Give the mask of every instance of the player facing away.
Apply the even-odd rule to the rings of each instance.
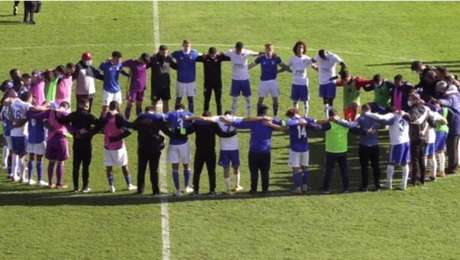
[[[128,167],[128,156],[125,144],[123,140],[126,137],[130,135],[130,133],[126,128],[126,122],[122,115],[119,112],[119,103],[115,100],[110,102],[108,109],[110,110],[102,115],[101,127],[103,127],[104,137],[104,164],[106,167],[106,172],[109,188],[109,192],[115,192],[116,190],[113,178],[113,167],[117,166],[121,167],[123,174],[125,180],[129,191],[137,189],[137,187],[132,184],[132,179]]]
[[[176,68],[176,65],[173,60],[169,53],[168,47],[165,45],[160,45],[159,49],[157,53],[151,56],[150,60],[147,66],[149,68],[151,68],[151,96],[152,106],[156,108],[158,100],[161,100],[162,104],[163,112],[166,113],[169,111],[169,101],[171,97],[170,90],[170,68]]]
[[[358,106],[360,105],[360,89],[370,84],[371,81],[360,77],[356,77],[352,76],[348,70],[344,69],[339,72],[340,79],[336,83],[337,86],[343,86],[343,109],[344,119],[351,121],[355,120],[357,113]]]
[[[436,159],[439,165],[437,175],[441,177],[445,177],[446,157],[445,153],[446,151],[446,142],[449,131],[449,129],[448,125],[444,124],[436,124],[435,129],[435,153]],[[447,120],[449,112],[448,108],[443,108],[436,104],[435,107],[436,111],[439,113]]]
[[[389,160],[386,171],[386,186],[388,189],[392,189],[393,185],[392,186],[394,172],[396,166],[400,166],[402,171],[402,177],[400,185],[400,190],[406,190],[407,186],[409,171],[409,164],[411,160],[410,149],[409,126],[409,115],[403,111],[396,111],[381,115],[376,113],[366,112],[365,115],[376,120],[385,125],[389,125],[389,135],[390,143]]]
[[[370,85],[364,86],[364,91],[368,92],[369,91],[373,91],[374,97],[373,101],[370,105],[373,113],[374,112],[382,114],[386,113],[390,111],[390,92],[392,88],[393,84],[390,82],[382,78],[381,74],[375,74]]]
[[[204,111],[209,111],[209,105],[211,98],[212,92],[214,91],[215,98],[216,104],[216,110],[218,115],[222,115],[222,103],[221,105],[222,86],[221,65],[223,61],[228,61],[231,59],[222,53],[218,53],[216,47],[210,47],[207,54],[199,56],[196,61],[203,63],[204,71]]]
[[[119,75],[120,73],[125,76],[130,76],[122,70],[122,54],[118,51],[113,51],[111,59],[107,60],[100,65],[99,68],[103,72],[104,76],[103,85],[103,102],[102,106],[101,115],[106,113],[109,105],[112,101],[116,101],[119,106],[122,102],[122,98],[121,87],[119,81]]]
[[[130,72],[130,83],[127,100],[128,102],[127,106],[125,110],[125,115],[126,119],[129,119],[131,112],[131,110],[134,103],[137,117],[142,111],[142,104],[144,97],[145,88],[146,82],[146,77],[147,63],[149,62],[150,56],[146,53],[142,53],[138,59],[130,59],[122,62],[122,67],[128,67]]]
[[[32,177],[33,176],[34,166],[36,166],[37,176],[37,184],[41,186],[46,186],[49,184],[43,180],[42,181],[43,169],[42,159],[45,154],[46,150],[45,129],[45,118],[32,118],[28,116],[28,125],[27,123],[28,131],[28,136],[27,151],[29,155],[28,168],[28,184],[31,185],[35,183]]]
[[[59,66],[55,69],[58,80],[57,83],[56,94],[55,101],[59,104],[65,101],[69,103],[70,105],[71,101],[71,97],[73,78],[72,76],[75,70],[75,65],[71,63],[67,63],[65,67],[61,65],[62,66]]]
[[[335,98],[336,94],[336,85],[334,79],[336,75],[336,65],[339,64],[343,68],[346,66],[342,59],[338,55],[328,51],[320,49],[314,59],[318,67],[319,79],[319,96],[323,99],[325,115],[328,117],[329,113],[328,111],[333,107],[333,102]]]
[[[289,109],[286,113],[288,119],[286,124],[289,135],[289,158],[288,163],[293,172],[292,179],[295,187],[293,192],[299,194],[307,192],[308,186],[309,147],[307,133],[307,129],[313,129],[317,130],[320,128],[314,119],[304,116],[299,115],[298,109],[294,107]]]
[[[191,159],[190,149],[188,139],[188,133],[189,123],[185,120],[192,115],[190,112],[184,110],[185,108],[183,104],[177,104],[174,111],[169,112],[165,115],[165,119],[171,132],[170,135],[170,140],[168,148],[168,160],[172,165],[172,175],[175,188],[175,196],[180,197],[181,195],[179,177],[179,167],[181,163],[183,165],[184,173],[185,192],[189,193],[193,192],[193,188],[189,185],[191,174],[189,166]]]
[[[45,81],[43,77],[43,73],[35,69],[32,73],[32,79],[30,89],[29,91],[31,92],[33,97],[33,101],[32,104],[35,105],[42,105],[45,101]]]
[[[307,116],[309,111],[309,82],[308,77],[307,70],[310,66],[314,69],[317,69],[316,65],[315,65],[310,57],[306,55],[307,50],[307,46],[305,42],[301,41],[297,41],[293,46],[293,50],[294,56],[290,57],[287,66],[289,67],[288,71],[292,72],[291,98],[294,107],[298,109],[298,103],[302,102],[304,106],[304,115]]]
[[[249,116],[251,109],[251,91],[249,78],[248,65],[248,58],[251,56],[257,56],[258,53],[244,48],[244,44],[241,42],[237,42],[234,49],[229,49],[224,55],[230,58],[232,65],[232,79],[230,95],[232,96],[232,113],[235,115],[238,107],[238,97],[242,94],[245,100],[246,104],[246,115]]]
[[[200,54],[196,50],[192,49],[191,41],[187,40],[183,40],[182,45],[182,50],[174,51],[171,55],[175,61],[177,65],[177,71],[176,94],[176,105],[179,105],[182,101],[182,97],[187,97],[188,103],[188,109],[192,114],[194,111],[194,97],[196,94],[196,60]]]
[[[282,61],[280,57],[275,54],[273,44],[269,43],[265,43],[265,52],[256,58],[248,67],[249,70],[260,63],[261,73],[258,94],[259,96],[257,106],[258,107],[262,105],[265,97],[271,96],[272,98],[273,115],[278,117],[279,99],[280,92],[277,78],[278,70],[279,65],[283,70],[279,71],[283,71],[287,69],[287,67]]]

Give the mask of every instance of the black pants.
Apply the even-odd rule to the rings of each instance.
[[[138,192],[143,192],[145,187],[145,175],[147,164],[149,165],[150,175],[150,179],[152,187],[153,194],[159,194],[160,192],[159,188],[158,173],[159,162],[161,155],[161,151],[157,151],[150,149],[149,150],[143,149],[138,150],[138,167],[137,180]]]
[[[348,191],[349,187],[349,181],[347,161],[347,154],[345,153],[332,153],[326,152],[326,157],[325,174],[323,182],[322,190],[325,191],[329,191],[330,189],[330,184],[331,178],[335,165],[336,161],[338,163],[340,171],[342,181],[343,191]]]
[[[456,170],[457,169],[459,160],[458,155],[458,146],[460,137],[456,135],[451,135],[449,134],[447,138],[446,144],[447,144],[448,167],[448,172],[451,172]]]
[[[34,19],[33,18],[36,6],[36,4],[32,1],[24,1],[24,22],[33,22]]]
[[[422,184],[425,182],[425,178],[426,168],[424,162],[425,152],[426,146],[426,142],[422,140],[418,140],[410,143],[411,161],[411,183],[415,185],[417,178],[417,174],[419,171],[420,175],[420,181]]]
[[[204,111],[209,111],[209,106],[211,98],[212,92],[213,90],[214,92],[215,98],[217,111],[217,115],[221,115],[222,113],[221,97],[222,93],[222,85],[221,83],[219,84],[205,84],[204,89]]]
[[[91,142],[87,140],[83,141],[81,140],[75,139],[73,145],[73,167],[72,172],[74,189],[78,191],[79,185],[79,176],[80,166],[82,166],[82,173],[83,189],[88,188],[89,182],[89,167],[91,162],[92,154],[92,147]]]
[[[361,188],[367,189],[368,185],[368,171],[369,161],[371,165],[374,181],[375,188],[378,189],[380,188],[380,180],[379,157],[379,145],[371,146],[359,145],[359,152],[361,171]]]
[[[209,191],[214,193],[216,185],[216,155],[213,151],[206,153],[197,151],[195,152],[194,161],[193,186],[195,193],[199,193],[199,186],[201,173],[205,163],[208,172],[209,184]]]
[[[87,100],[89,102],[89,106],[88,113],[91,113],[92,106],[93,104],[94,94],[89,94],[91,95],[76,95],[77,104],[78,104],[83,100]]]
[[[271,153],[263,153],[253,152],[249,151],[248,157],[249,167],[251,179],[251,187],[250,192],[256,192],[258,183],[259,170],[261,174],[262,188],[262,192],[268,192],[269,186],[269,174],[271,162]]]

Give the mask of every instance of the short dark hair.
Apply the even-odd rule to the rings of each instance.
[[[145,112],[154,111],[155,111],[155,106],[150,105],[145,107]]]
[[[294,44],[294,45],[292,49],[293,53],[296,54],[296,53],[297,48],[299,48],[299,46],[303,46],[304,48],[303,52],[301,53],[304,54],[305,54],[307,50],[307,46],[306,42],[300,40],[298,41]]]
[[[112,111],[117,110],[118,112],[119,108],[119,103],[116,101],[114,100],[110,102],[109,105],[109,110]]]
[[[56,72],[63,73],[65,72],[65,67],[62,65],[58,65],[55,69]]]
[[[259,116],[266,115],[268,108],[269,107],[263,104],[261,106],[260,104],[257,108],[257,115]]]
[[[210,47],[208,50],[208,54],[213,54],[217,53],[217,49],[214,47]]]
[[[165,45],[160,45],[159,48],[160,51],[168,50],[168,47]]]
[[[32,97],[32,93],[28,91],[26,91],[20,94],[20,98],[22,101],[26,101],[30,99]]]
[[[185,108],[184,104],[180,103],[175,105],[175,110],[184,109],[185,109]]]
[[[235,48],[238,49],[243,49],[244,45],[243,42],[239,41],[237,43],[236,41]]]
[[[326,50],[322,49],[321,48],[318,52],[318,54],[322,59],[326,60],[327,59],[326,54]]]
[[[112,57],[115,58],[121,58],[122,56],[121,52],[117,51],[113,51],[112,53]]]
[[[369,104],[367,102],[365,105],[364,103],[361,107],[361,110],[366,112],[371,110],[371,108]]]
[[[394,81],[400,80],[399,81],[403,80],[403,76],[401,74],[397,74],[396,76],[395,74]]]
[[[330,108],[328,115],[330,116],[328,117],[333,117],[337,115],[337,111],[333,108],[331,110]]]
[[[233,112],[229,110],[225,110],[227,111],[224,111],[224,115],[232,115],[233,113]]]
[[[343,69],[341,70],[340,70],[339,74],[341,79],[345,79],[350,76],[350,74],[348,70],[344,69]]]
[[[376,81],[381,81],[382,79],[382,78],[381,74],[376,74],[374,75],[372,80],[375,82]]]
[[[415,71],[423,65],[423,63],[421,61],[417,60],[415,62],[414,60],[411,64],[411,70],[414,71]]]
[[[204,111],[202,114],[202,116],[208,117],[212,115],[210,111]]]
[[[298,109],[294,107],[290,108],[289,108],[286,113],[287,118],[288,117],[292,117],[294,116],[298,113]]]
[[[150,58],[150,55],[147,53],[143,53],[140,55],[140,59],[145,63],[149,63],[148,62]]]
[[[182,43],[182,45],[187,44],[191,44],[190,40],[186,39],[184,39]]]

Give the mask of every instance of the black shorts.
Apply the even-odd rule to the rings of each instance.
[[[151,100],[154,101],[163,100],[167,100],[171,99],[170,88],[168,87],[161,87],[163,88],[158,88],[152,89],[151,94]]]

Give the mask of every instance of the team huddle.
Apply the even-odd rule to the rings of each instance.
[[[293,193],[306,193],[309,188],[309,132],[314,131],[324,132],[325,145],[324,176],[321,191],[329,194],[331,178],[337,162],[342,182],[342,192],[350,192],[347,160],[349,133],[359,136],[359,157],[361,168],[361,191],[368,191],[368,167],[372,170],[375,191],[380,189],[380,159],[379,134],[381,129],[388,128],[390,146],[388,164],[386,168],[386,188],[392,189],[393,177],[396,167],[400,167],[402,174],[400,189],[405,191],[408,183],[424,185],[425,180],[435,181],[437,177],[455,173],[459,164],[460,110],[460,82],[443,67],[432,67],[417,61],[413,62],[411,69],[420,75],[420,81],[414,85],[404,80],[403,75],[397,75],[391,81],[378,74],[369,79],[351,74],[346,64],[338,55],[326,50],[319,50],[314,59],[307,56],[307,45],[302,41],[296,42],[292,49],[293,54],[286,63],[275,53],[273,44],[267,43],[263,52],[257,52],[246,49],[242,42],[237,42],[233,48],[223,53],[212,46],[205,55],[193,49],[189,40],[183,40],[182,49],[169,53],[167,46],[161,45],[157,53],[150,55],[144,52],[136,59],[122,60],[122,54],[116,51],[98,67],[93,66],[91,53],[85,52],[77,64],[70,63],[43,71],[35,70],[30,74],[22,74],[17,68],[10,71],[10,79],[4,81],[0,88],[4,93],[1,103],[0,119],[2,120],[4,141],[2,162],[10,180],[55,189],[67,189],[64,180],[64,163],[70,156],[68,140],[72,136],[72,175],[74,192],[88,193],[93,136],[104,135],[104,161],[109,191],[116,192],[113,175],[114,167],[120,167],[128,189],[143,194],[145,187],[145,173],[148,165],[153,194],[160,194],[158,172],[162,150],[167,146],[167,160],[171,164],[175,195],[180,197],[184,193],[200,194],[200,174],[206,164],[209,178],[209,195],[216,195],[216,166],[223,167],[225,188],[224,193],[231,194],[245,190],[240,184],[240,151],[238,135],[239,129],[249,129],[250,135],[248,162],[250,177],[249,193],[256,194],[260,175],[262,193],[269,192],[271,158],[272,131],[285,132],[289,137],[289,159],[287,163],[292,170]],[[319,95],[324,105],[324,118],[316,119],[309,116],[310,85],[307,72],[309,68],[317,71],[319,79]],[[279,118],[279,101],[280,91],[277,75],[284,72],[292,74],[291,94],[292,106],[285,114],[286,120]],[[128,164],[128,155],[124,139],[133,132],[137,132],[137,185],[133,184]],[[194,98],[196,94],[196,62],[204,63],[204,113],[195,116]],[[223,110],[221,63],[229,61],[232,67],[230,95],[232,99],[231,110]],[[260,65],[261,70],[256,115],[252,116],[251,91],[249,70]],[[97,118],[91,112],[96,91],[96,80],[103,80],[103,88],[101,113]],[[169,110],[171,69],[177,70],[176,95],[174,109]],[[120,74],[128,78],[127,104],[123,114],[120,110],[123,100],[119,78]],[[143,108],[148,68],[151,70],[151,104]],[[334,106],[337,88],[343,88],[343,117]],[[360,95],[362,91],[374,93],[373,102],[360,105]],[[244,99],[245,117],[236,115],[240,95]],[[195,149],[192,168],[191,149],[188,136],[195,134]],[[212,115],[208,109],[214,91],[217,115]],[[75,80],[76,111],[70,111]],[[48,160],[47,179],[43,177],[43,156]],[[272,97],[272,117],[263,100]],[[217,137],[220,144],[218,159],[215,150]],[[134,106],[136,117],[133,121],[129,121]],[[182,166],[184,182],[180,182],[180,166]],[[188,107],[183,106],[182,99],[186,97]],[[80,168],[83,183],[80,187]],[[164,135],[170,140],[166,146]]]

